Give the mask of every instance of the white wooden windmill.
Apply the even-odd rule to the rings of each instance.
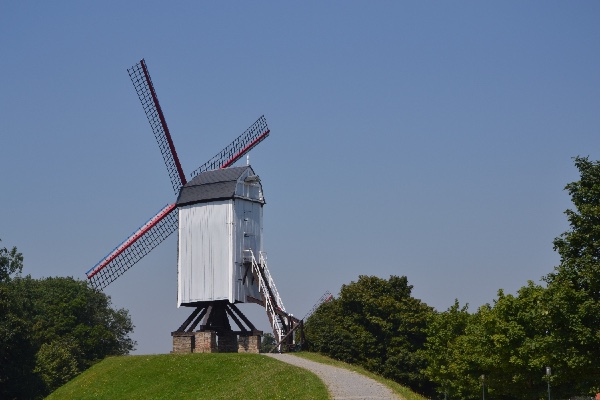
[[[264,197],[260,179],[251,166],[234,167],[235,163],[270,134],[264,115],[228,146],[192,173],[192,178],[188,183],[181,166],[145,62],[141,60],[128,71],[158,143],[178,201],[163,208],[85,274],[96,289],[103,289],[129,269],[172,233],[178,230],[178,289],[177,306],[194,307],[194,311],[173,334],[173,352],[259,351],[261,334],[237,307],[237,303],[254,302],[265,307],[276,339],[280,345],[292,345],[292,332],[303,323],[286,312],[268,269],[262,243]],[[234,330],[230,321],[238,328]]]

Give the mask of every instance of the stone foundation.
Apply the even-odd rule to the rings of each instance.
[[[214,353],[218,352],[217,347],[217,337],[215,331],[204,331],[202,332],[195,332],[195,342],[196,346],[193,350],[194,353]]]
[[[180,332],[172,332],[173,340],[173,349],[172,353],[182,354],[185,353],[192,353],[195,347],[195,338],[194,333]]]
[[[261,338],[260,334],[255,336],[240,336],[238,339],[238,353],[259,353],[260,351]]]

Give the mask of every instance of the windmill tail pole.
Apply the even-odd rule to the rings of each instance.
[[[286,335],[282,337],[278,343],[270,350],[270,353],[274,353],[275,351],[279,349],[282,344],[287,341],[288,337],[294,333],[295,331],[299,329],[301,333],[301,339],[300,344],[301,348],[304,347],[304,333],[303,331],[304,327],[303,320],[296,320],[298,319],[292,317],[294,321],[294,326]]]

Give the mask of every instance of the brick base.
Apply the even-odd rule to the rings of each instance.
[[[192,353],[195,346],[195,340],[194,333],[178,332],[172,332],[173,340],[173,349],[172,353],[182,354],[187,353]]]
[[[217,347],[217,340],[216,333],[212,331],[205,331],[201,332],[195,332],[195,341],[196,345],[193,351],[195,353],[214,353],[218,352]]]
[[[192,353],[224,353],[228,352],[251,353],[260,353],[261,335],[249,336],[241,336],[238,338],[236,334],[222,335],[218,337],[214,331],[203,331],[201,332],[172,332],[173,342],[173,349],[171,353],[181,354]]]

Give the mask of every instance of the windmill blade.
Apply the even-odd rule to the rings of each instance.
[[[268,136],[270,132],[264,114],[243,133],[230,144],[207,162],[194,171],[191,176],[194,177],[203,172],[211,170],[229,167]]]
[[[166,206],[162,209],[152,218],[144,224],[92,268],[86,272],[87,277],[96,289],[102,289],[110,284],[140,260],[153,249],[170,235],[177,230],[178,226],[177,209],[175,203]]]
[[[187,182],[180,163],[164,116],[157,97],[147,68],[144,59],[143,59],[131,68],[127,70],[131,80],[139,98],[157,141],[163,158],[165,162],[172,184],[175,195],[178,195],[181,187]]]

